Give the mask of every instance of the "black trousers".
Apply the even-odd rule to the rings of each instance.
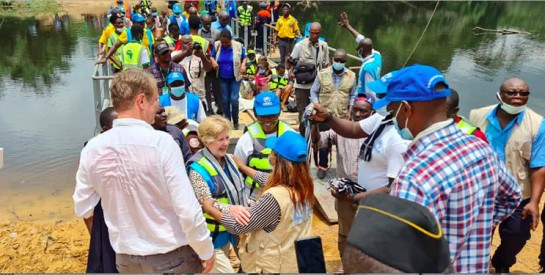
[[[509,268],[516,263],[516,256],[522,249],[531,236],[530,232],[532,221],[531,216],[527,216],[526,219],[522,219],[522,211],[524,206],[529,202],[530,198],[523,200],[513,214],[502,222],[499,227],[499,231],[501,242],[494,254],[491,263],[496,269],[501,268]]]
[[[88,255],[88,261],[86,271],[86,273],[118,273],[116,266],[116,254],[111,245],[108,233],[108,229],[105,223],[100,200],[99,202],[95,207],[93,215],[93,222],[91,232],[90,245]]]
[[[318,165],[324,168],[328,168],[329,162],[329,157],[332,147],[332,142],[329,140],[326,147],[323,147],[319,148],[319,154],[318,152],[319,161]],[[323,123],[319,123],[318,126],[320,132],[329,130],[330,128],[327,124]]]
[[[543,238],[541,244],[539,259],[539,263],[542,268],[545,268],[545,230],[543,230]],[[541,218],[542,225],[544,225],[545,227],[545,205],[544,203],[544,208],[542,209]]]
[[[223,113],[222,95],[220,90],[219,79],[216,75],[216,71],[212,70],[206,74],[205,79],[205,95],[208,111],[209,113],[213,113],[212,104],[212,93],[216,102],[217,110],[217,114],[222,115]]]

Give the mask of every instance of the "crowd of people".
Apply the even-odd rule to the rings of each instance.
[[[358,73],[346,68],[348,53],[343,48],[331,53],[319,22],[308,23],[302,35],[289,3],[236,1],[204,1],[204,9],[195,1],[169,1],[169,9],[158,12],[151,2],[142,0],[132,7],[127,0],[116,0],[109,11],[109,23],[99,39],[99,64],[110,62],[115,75],[110,90],[112,106],[105,109],[99,118],[103,132],[90,140],[82,150],[73,197],[77,216],[83,217],[91,235],[87,272],[236,273],[235,266],[248,273],[299,273],[295,244],[296,240],[311,236],[315,183],[310,171],[310,151],[316,151],[317,179],[323,179],[330,170],[329,155],[336,146],[336,178],[330,182],[338,218],[338,249],[343,261],[338,272],[487,273],[492,266],[497,273],[509,272],[539,221],[539,202],[545,187],[545,124],[542,116],[526,106],[530,95],[529,85],[518,77],[505,80],[495,95],[499,104],[472,110],[468,119],[458,115],[460,95],[435,67],[416,64],[382,75],[382,54],[373,47],[373,41],[353,28],[345,11],[340,16],[338,26],[353,35],[362,64]],[[278,65],[261,52],[265,23],[275,26],[271,41],[281,53]],[[228,23],[236,17],[242,29],[254,28],[262,38],[247,48]],[[241,127],[239,120],[239,99],[252,99],[255,122]],[[300,124],[295,127],[279,119],[290,103],[295,106]],[[230,130],[244,128],[244,132],[230,155]],[[502,243],[490,258],[491,239],[496,227]],[[541,266],[545,268],[545,240],[539,257]],[[259,10],[255,15],[253,5],[258,4]]]

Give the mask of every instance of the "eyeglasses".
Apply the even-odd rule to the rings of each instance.
[[[530,94],[530,92],[518,92],[506,91],[502,91],[502,93],[503,93],[509,97],[519,96],[520,97],[528,97]]]

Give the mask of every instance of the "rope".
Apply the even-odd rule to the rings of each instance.
[[[417,48],[422,39],[430,24],[432,20],[440,2],[440,0],[438,0],[432,13],[428,21],[426,26],[412,51],[403,65],[402,68],[404,68],[410,59]]]

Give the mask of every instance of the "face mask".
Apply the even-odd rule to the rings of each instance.
[[[124,31],[124,28],[116,28],[116,31],[120,33]]]
[[[407,127],[408,121],[408,117],[405,122],[405,127],[402,129],[400,129],[400,128],[397,121],[397,116],[402,106],[402,103],[399,107],[393,120],[395,129],[396,129],[402,139],[411,141],[412,139],[413,141],[414,137],[410,131]]]
[[[515,115],[520,113],[524,111],[526,107],[526,105],[518,106],[509,105],[509,104],[503,102],[498,92],[497,94],[496,92],[496,96],[499,101],[500,101],[501,105],[500,104],[501,109],[510,114]]]
[[[249,64],[250,63],[254,63],[255,62],[255,58],[253,59],[248,59]]]
[[[345,63],[335,62],[333,62],[332,66],[334,70],[339,71],[340,71],[344,70],[345,66]]]
[[[180,97],[184,95],[185,93],[185,87],[183,86],[179,86],[181,87],[177,87],[171,88],[170,93],[176,97]]]
[[[153,13],[152,14],[153,17],[157,17],[158,15],[159,14],[155,12]]]
[[[384,106],[376,110],[377,113],[385,117],[390,113],[387,110],[386,106]]]
[[[264,69],[260,69],[259,72],[260,74],[264,74],[265,72],[265,70]]]
[[[178,13],[174,15],[176,16],[175,17],[179,18],[180,16],[180,14]]]

